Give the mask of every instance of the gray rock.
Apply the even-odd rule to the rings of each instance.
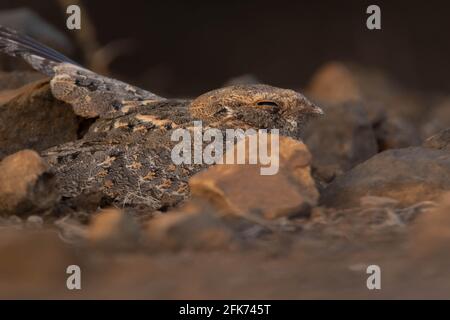
[[[450,151],[450,128],[448,128],[430,137],[424,141],[423,146],[428,148],[432,148],[434,149]]]
[[[446,151],[430,149],[421,147],[412,147],[408,148],[388,150],[376,155],[338,178],[325,188],[322,195],[321,203],[329,207],[345,208],[359,206],[360,198],[366,195],[391,198],[400,201],[400,205],[411,205],[421,201],[434,200],[441,194],[450,189],[450,154]]]

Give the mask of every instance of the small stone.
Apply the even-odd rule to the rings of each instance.
[[[209,208],[207,204],[201,206],[196,203],[190,202],[173,212],[165,213],[155,217],[148,222],[145,232],[146,236],[146,246],[152,250],[180,250],[185,249],[199,251],[204,251],[231,248],[236,241],[231,230],[216,213]]]
[[[443,194],[436,208],[418,216],[415,221],[410,231],[410,249],[412,254],[416,257],[433,260],[440,263],[443,268],[448,270],[449,264],[447,259],[448,255],[450,239],[450,192]]]
[[[432,148],[434,149],[450,151],[450,128],[448,128],[430,137],[424,141],[423,146],[428,148]]]
[[[23,150],[7,157],[0,162],[0,211],[9,215],[13,214],[18,215],[29,215],[34,213],[41,213],[52,208],[55,205],[59,198],[56,188],[54,176],[49,171],[48,165],[44,161],[35,151],[29,150]]]
[[[105,209],[94,217],[87,231],[87,239],[92,244],[98,246],[121,249],[129,249],[135,247],[139,241],[140,235],[139,226],[132,216],[128,215],[117,209]]]
[[[64,217],[54,222],[54,225],[59,229],[59,233],[60,237],[64,242],[72,244],[79,244],[84,242],[87,238],[88,233],[86,226],[81,224],[78,220],[74,219],[69,216]]]
[[[29,217],[28,217],[25,223],[25,226],[28,228],[34,229],[38,229],[42,228],[44,222],[42,217],[34,215]]]
[[[23,222],[21,218],[15,215],[13,215],[9,217],[8,222],[9,224],[16,225],[22,225]]]

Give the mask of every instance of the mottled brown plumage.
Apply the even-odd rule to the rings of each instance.
[[[178,128],[191,128],[194,120],[202,120],[204,128],[213,127],[221,129],[279,129],[281,133],[298,139],[309,116],[322,114],[322,110],[295,91],[264,85],[245,85],[233,86],[210,91],[193,100],[170,100],[111,78],[107,78],[85,69],[51,50],[28,38],[23,38],[11,30],[0,28],[0,49],[9,54],[25,58],[34,68],[51,76],[51,91],[56,98],[72,105],[75,113],[86,118],[98,118],[82,139],[52,148],[42,153],[55,171],[62,194],[67,197],[74,197],[84,192],[101,191],[113,201],[123,205],[133,205],[144,204],[155,209],[176,204],[189,194],[187,182],[192,175],[205,167],[205,165],[174,165],[171,159],[171,151],[176,142],[171,141],[171,133]]]

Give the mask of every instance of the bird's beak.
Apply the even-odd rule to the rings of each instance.
[[[324,115],[324,113],[323,109],[318,106],[314,103],[312,102],[304,96],[300,94],[298,94],[299,98],[299,105],[302,110],[303,108],[304,113],[312,115]]]
[[[324,115],[324,111],[322,110],[323,109],[314,104],[311,104],[310,111],[311,109],[310,113],[320,115]]]
[[[306,112],[312,115],[323,115],[324,113],[324,111],[318,106],[311,102],[307,100],[306,102],[306,106],[304,107]]]

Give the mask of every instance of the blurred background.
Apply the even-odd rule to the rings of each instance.
[[[87,50],[80,47],[77,32],[65,29],[67,15],[64,8],[69,4],[82,2],[82,27],[89,29],[89,37],[100,49],[106,45],[114,48],[115,54],[107,71],[118,77],[162,95],[173,97],[194,96],[222,85],[231,78],[249,74],[266,83],[282,87],[297,88],[306,86],[313,73],[324,63],[331,60],[348,61],[385,70],[406,87],[422,91],[450,91],[450,83],[448,79],[450,50],[448,10],[450,6],[448,1],[334,1],[330,0],[314,1],[259,0],[239,1],[149,1],[145,0],[109,1],[104,0],[86,1],[47,0],[42,1],[20,0],[1,0],[0,10],[28,7],[72,40],[76,48],[70,55],[86,64]],[[371,31],[366,28],[366,9],[369,4],[378,4],[382,11],[382,30]]]

